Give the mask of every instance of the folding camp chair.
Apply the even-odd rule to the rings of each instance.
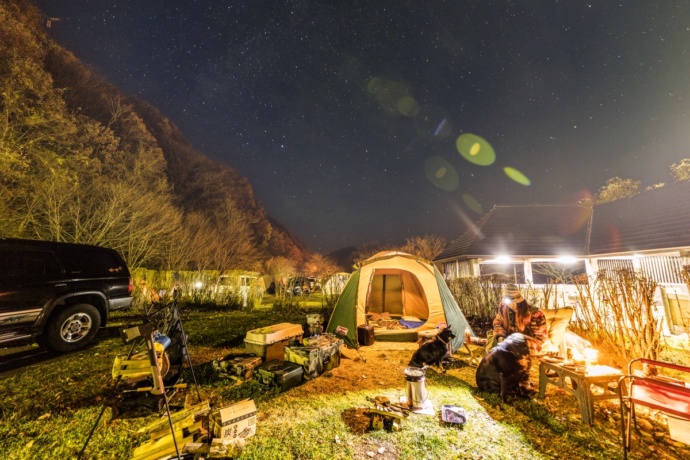
[[[635,407],[639,405],[660,411],[683,422],[690,423],[690,388],[686,381],[659,375],[646,375],[639,370],[633,370],[634,364],[648,365],[651,369],[658,368],[670,369],[686,374],[690,377],[690,367],[682,366],[660,361],[638,358],[630,361],[628,365],[628,373],[619,380],[618,388],[621,414],[622,438],[625,460],[630,449],[631,437],[631,425],[635,424],[636,429]]]

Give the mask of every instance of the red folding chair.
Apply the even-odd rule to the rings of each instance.
[[[620,378],[618,387],[621,415],[622,437],[625,460],[630,449],[631,429],[633,423],[637,429],[635,414],[635,406],[640,405],[686,420],[690,420],[690,390],[685,381],[666,377],[661,375],[648,376],[633,370],[633,364],[647,365],[651,367],[671,369],[685,373],[690,377],[690,368],[660,361],[638,358],[630,361],[628,365],[628,374]]]

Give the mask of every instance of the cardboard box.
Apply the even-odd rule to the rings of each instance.
[[[667,414],[667,422],[670,434],[670,438],[677,441],[682,442],[686,444],[690,444],[690,420],[686,419],[683,419]]]
[[[230,443],[253,436],[256,432],[257,411],[253,400],[245,400],[220,409],[212,413],[210,419],[214,438],[221,439],[223,443]]]
[[[284,347],[288,345],[290,341],[294,340],[301,341],[303,334],[302,326],[289,323],[282,323],[248,331],[244,340],[246,352],[254,354],[261,357],[266,361],[277,360],[282,360],[284,355]]]

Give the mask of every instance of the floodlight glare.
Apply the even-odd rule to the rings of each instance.
[[[576,262],[576,260],[574,257],[570,256],[562,256],[558,258],[557,261],[562,264],[572,264]]]

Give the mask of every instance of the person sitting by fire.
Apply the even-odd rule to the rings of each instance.
[[[538,308],[528,304],[516,285],[511,283],[504,286],[503,291],[503,299],[498,308],[497,314],[493,321],[493,335],[488,343],[487,351],[494,347],[509,335],[518,331],[533,340],[527,340],[532,354],[540,353],[542,344],[547,340],[547,326],[544,313]]]
[[[527,336],[531,355],[538,355],[555,354],[559,352],[558,347],[552,343],[548,336],[546,319],[543,311],[538,308],[528,304],[515,284],[506,284],[503,289],[503,301],[499,304],[497,314],[493,321],[493,337],[488,341],[487,352],[512,333],[519,332]],[[578,359],[583,359],[589,350],[593,350],[591,342],[570,331],[566,331],[561,339],[569,354]]]

